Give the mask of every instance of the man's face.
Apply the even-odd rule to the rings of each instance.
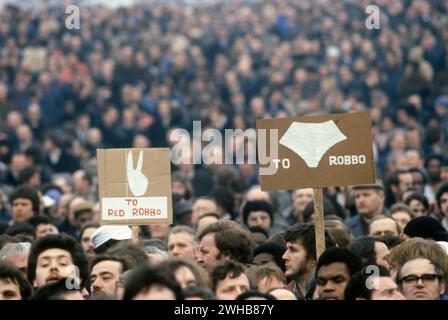
[[[445,217],[448,217],[448,193],[443,193],[440,199],[440,209],[442,213]]]
[[[91,227],[93,228],[89,228],[85,229],[82,235],[81,241],[81,245],[87,257],[93,257],[96,255],[94,249],[95,249],[94,245],[91,240],[91,236],[95,231],[98,228]]]
[[[13,282],[11,279],[7,278],[1,278],[0,281],[0,300],[22,300],[20,289],[18,283]]]
[[[305,189],[301,189],[296,191],[294,195],[293,201],[293,205],[296,212],[303,212],[307,204],[313,201],[313,190],[309,188]]]
[[[390,252],[386,244],[380,241],[375,241],[374,248],[376,256],[376,264],[383,266],[386,268],[389,268],[389,264],[386,258],[386,257]]]
[[[384,236],[386,235],[399,236],[399,234],[397,228],[396,223],[393,219],[389,218],[383,218],[385,219],[380,219],[372,221],[369,226],[369,234],[373,236]]]
[[[201,241],[200,246],[200,250],[202,254],[202,261],[200,261],[201,266],[209,270],[213,268],[218,262],[219,249],[216,246],[215,239],[215,235],[212,233],[204,236]]]
[[[355,201],[356,208],[359,214],[370,218],[376,215],[380,214],[383,208],[384,200],[384,193],[375,189],[358,189],[354,191]]]
[[[46,224],[40,223],[36,228],[36,232],[35,230],[36,235],[36,239],[38,239],[46,235],[53,234],[58,234],[58,230],[57,229],[54,225],[50,224]]]
[[[85,187],[86,181],[85,183],[84,176],[85,172],[77,170],[73,175],[73,183],[75,190],[75,192],[83,192]]]
[[[410,151],[406,152],[407,160],[408,167],[412,168],[414,167],[418,167],[418,168],[423,166],[423,162],[418,152],[414,150],[408,150]]]
[[[429,159],[427,170],[430,181],[434,182],[438,182],[440,180],[441,162],[439,159],[431,159],[430,161]]]
[[[105,295],[111,297],[115,297],[116,293],[117,287],[118,282],[123,269],[121,263],[117,261],[106,260],[98,263],[93,266],[90,277],[91,283],[91,290],[93,295],[99,295],[97,294]]]
[[[249,281],[246,275],[243,273],[238,276],[232,278],[227,275],[225,279],[218,282],[215,294],[217,299],[222,300],[235,300],[238,295],[249,290],[250,286]]]
[[[149,226],[152,238],[157,239],[164,240],[165,238],[169,233],[171,229],[171,225],[168,224],[156,225],[153,224]]]
[[[402,200],[402,196],[405,191],[413,186],[413,177],[412,173],[404,173],[398,175],[399,182],[398,189],[398,194],[400,202]]]
[[[345,263],[339,262],[335,262],[326,266],[322,266],[319,270],[317,275],[316,288],[319,299],[324,300],[344,300],[344,291],[348,282],[350,278],[350,274],[348,269]]]
[[[87,211],[85,211],[77,215],[76,219],[75,220],[75,225],[78,229],[79,228],[83,225],[91,221],[92,221],[93,215],[93,211],[89,210]]]
[[[167,287],[157,284],[155,284],[150,287],[143,290],[137,295],[132,299],[135,300],[176,300],[176,298],[175,294],[172,290]]]
[[[182,266],[175,271],[175,277],[177,281],[180,285],[182,289],[184,289],[190,287],[194,287],[198,285],[195,277],[193,273],[188,267]]]
[[[15,223],[20,223],[24,222],[32,217],[33,217],[34,213],[32,204],[31,200],[23,198],[16,198],[12,203],[12,216]]]
[[[405,298],[399,290],[397,284],[393,281],[391,277],[379,277],[378,282],[378,289],[375,289],[372,291],[371,300],[405,300]]]
[[[280,279],[275,276],[266,276],[266,277],[259,279],[257,287],[258,287],[258,291],[265,293],[271,289],[274,288],[283,288],[285,285]]]
[[[194,240],[191,235],[185,232],[178,232],[180,233],[170,234],[168,241],[168,246],[169,254],[174,257],[179,257],[183,258],[194,259],[194,255],[195,245]]]
[[[275,264],[274,256],[272,254],[266,253],[260,253],[256,255],[253,260],[253,264],[257,266],[261,266],[269,263],[273,263]]]
[[[268,213],[264,211],[253,211],[249,213],[247,220],[248,227],[252,227],[259,226],[266,230],[266,231],[270,229],[271,223],[271,219]]]
[[[425,216],[428,214],[427,210],[424,206],[420,201],[413,199],[415,200],[411,200],[409,204],[410,207],[413,211],[416,217]]]
[[[194,202],[191,218],[191,222],[194,224],[197,222],[198,218],[204,214],[209,213],[216,213],[218,209],[216,204],[213,200],[205,199],[199,199]]]
[[[418,172],[412,172],[413,186],[413,187],[418,189],[419,191],[419,192],[423,193],[424,187],[424,179],[422,175]]]
[[[36,274],[35,279],[33,285],[36,287],[40,287],[45,285],[51,283],[57,282],[61,278],[73,276],[74,266],[71,254],[67,251],[62,249],[56,248],[48,249],[39,254],[37,261],[36,270]]]
[[[309,259],[305,248],[300,241],[295,242],[287,242],[287,249],[282,257],[285,262],[285,269],[286,267],[285,275],[288,277],[298,278],[312,271],[312,259]]]
[[[441,168],[440,175],[440,179],[443,183],[447,183],[448,181],[448,166],[445,166]]]
[[[400,279],[402,292],[405,297],[410,300],[439,300],[445,289],[445,283],[438,278],[434,265],[431,264],[429,260],[422,258],[417,258],[405,263],[401,270],[401,277]],[[419,279],[415,278],[422,277]]]
[[[407,224],[411,220],[411,216],[407,212],[403,211],[397,211],[391,215],[392,219],[399,224],[401,230],[405,230],[404,229]]]
[[[10,256],[5,259],[6,261],[17,268],[22,271],[25,275],[26,277],[27,271],[28,259],[28,255],[24,254],[25,255],[20,255]]]

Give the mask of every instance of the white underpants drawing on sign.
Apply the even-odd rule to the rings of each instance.
[[[298,156],[304,160],[308,167],[312,168],[316,168],[322,158],[329,149],[338,143],[347,139],[347,138],[339,129],[332,120],[321,123],[311,123],[293,122],[279,141],[281,144],[295,152]]]

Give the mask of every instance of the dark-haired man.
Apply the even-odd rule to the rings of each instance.
[[[90,269],[90,274],[91,290],[92,296],[104,296],[112,298],[117,298],[117,292],[119,280],[121,275],[128,270],[127,263],[122,259],[118,257],[111,255],[99,255],[93,259]]]
[[[34,227],[35,235],[35,239],[38,239],[46,235],[51,234],[58,234],[59,232],[57,228],[51,221],[47,216],[35,216],[28,220],[28,222]]]
[[[347,249],[335,247],[325,250],[319,258],[316,268],[316,289],[319,300],[344,300],[344,292],[347,284],[353,274],[361,269],[363,265],[361,259],[356,255]]]
[[[226,261],[218,264],[214,267],[210,274],[212,285],[216,298],[220,300],[235,300],[238,295],[249,290],[250,290],[250,285],[249,280],[245,272],[245,268],[242,264],[232,261]]]
[[[6,262],[0,261],[0,300],[26,300],[30,295],[32,291],[31,286],[21,271],[12,265]]]
[[[316,263],[316,256],[315,233],[313,224],[299,224],[288,229],[285,234],[286,245],[287,249],[283,256],[286,270],[285,274],[291,281],[287,286],[300,298],[304,298],[310,288],[310,281],[315,269]],[[326,248],[334,246],[334,244],[327,235],[326,240]]]
[[[12,215],[12,219],[11,224],[16,224],[25,222],[32,217],[40,212],[40,201],[39,196],[36,190],[32,188],[23,186],[18,188],[10,195],[9,199],[11,206]]]
[[[273,223],[273,218],[272,207],[268,202],[264,201],[260,201],[249,201],[244,204],[242,212],[243,214],[242,216],[244,224],[249,227],[259,226],[268,231],[271,227]]]
[[[436,197],[437,204],[439,208],[440,212],[442,216],[443,217],[441,222],[444,228],[448,231],[448,183],[445,183],[440,186],[437,192]]]
[[[53,283],[65,277],[69,278],[71,286],[79,286],[82,290],[88,277],[88,264],[87,259],[80,244],[73,237],[63,234],[56,235],[48,235],[37,240],[32,245],[28,261],[28,279],[36,289],[49,283]]]
[[[132,271],[127,277],[123,300],[183,300],[182,290],[178,282],[174,279],[168,276],[168,274],[163,270],[157,267],[153,267],[148,265],[144,265]]]

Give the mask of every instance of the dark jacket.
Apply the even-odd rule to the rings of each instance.
[[[366,235],[365,232],[365,223],[361,215],[358,214],[354,216],[346,219],[345,222],[346,225],[355,237],[358,237]]]

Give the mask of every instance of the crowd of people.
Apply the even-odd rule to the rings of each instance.
[[[415,299],[438,300],[447,298],[448,252],[448,3],[441,0],[373,1],[380,11],[380,29],[367,29],[365,8],[373,3],[366,0],[331,1],[243,0],[184,3],[151,1],[117,9],[104,6],[80,7],[80,29],[67,28],[65,8],[58,4],[25,10],[9,4],[0,10],[0,299],[207,299],[347,299]],[[129,227],[100,225],[96,148],[138,148],[174,146],[170,136],[174,129],[192,130],[194,121],[200,121],[203,130],[213,128],[218,130],[255,128],[255,120],[293,116],[370,111],[377,182],[365,185],[324,188],[325,251],[317,258],[315,241],[313,189],[266,191],[260,189],[257,165],[246,162],[235,164],[172,164],[173,225],[142,225],[136,242]],[[245,145],[245,139],[229,142]]]

